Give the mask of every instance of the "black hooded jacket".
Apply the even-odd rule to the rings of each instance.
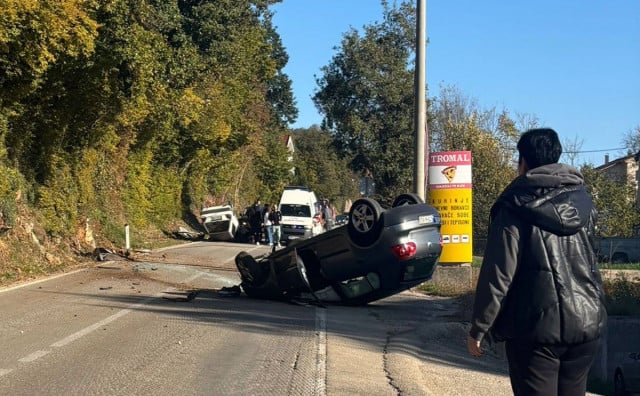
[[[488,239],[476,292],[470,335],[479,341],[489,332],[498,339],[521,339],[544,344],[575,344],[597,339],[601,334],[606,321],[603,290],[592,241],[596,213],[590,194],[585,190],[583,177],[577,169],[561,164],[549,164],[531,170],[516,179],[505,189],[492,208]]]

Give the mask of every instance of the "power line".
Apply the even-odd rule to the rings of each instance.
[[[618,150],[623,150],[628,149],[625,147],[621,147],[623,148],[614,148],[606,149],[594,150],[574,151],[563,151],[563,154],[574,154],[587,153],[604,152]]]
[[[622,147],[620,148],[611,148],[607,149],[591,150],[569,151],[565,151],[563,150],[562,154],[575,154],[588,153],[605,152],[621,150],[626,150],[630,148],[626,147]],[[508,146],[507,149],[511,151],[517,151],[517,148],[512,146]]]

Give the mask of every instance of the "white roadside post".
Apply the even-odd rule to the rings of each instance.
[[[130,249],[130,240],[129,225],[127,224],[125,224],[125,246],[127,253]]]

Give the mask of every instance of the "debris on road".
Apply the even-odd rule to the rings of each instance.
[[[194,240],[200,240],[204,238],[204,233],[200,232],[192,232],[181,226],[180,226],[176,232],[175,230],[172,234],[173,237],[177,239]]]
[[[128,252],[117,252],[113,250],[101,247],[99,247],[94,250],[93,255],[97,261],[116,261],[129,260],[129,256]]]
[[[191,301],[195,299],[198,293],[197,291],[189,291],[189,292],[185,294],[184,292],[180,291],[168,291],[163,293],[168,294],[168,295],[163,296],[163,299],[176,302],[187,302]]]

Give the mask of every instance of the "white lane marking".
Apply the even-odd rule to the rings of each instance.
[[[316,316],[315,325],[316,334],[318,335],[317,348],[317,360],[316,365],[317,369],[316,386],[316,395],[321,396],[326,396],[326,360],[327,354],[326,350],[327,346],[326,327],[326,309],[322,308],[316,307],[315,312]]]
[[[107,324],[112,322],[129,313],[134,309],[142,307],[161,296],[164,292],[160,292],[153,296],[142,301],[142,302],[130,305],[129,307],[118,312],[73,334],[50,345],[53,347],[61,347],[66,345],[86,335]]]
[[[77,273],[78,272],[84,271],[87,269],[80,269],[72,271],[66,273],[50,276],[46,278],[40,279],[17,285],[3,288],[0,288],[0,293],[6,292],[33,285],[51,280],[65,276]]]
[[[50,353],[50,351],[38,350],[18,360],[21,362],[25,363],[32,362]]]
[[[5,375],[13,371],[13,369],[0,369],[0,377]]]
[[[53,347],[62,347],[94,331],[101,327],[106,325],[124,316],[133,310],[145,306],[150,302],[162,296],[166,292],[164,291],[156,294],[142,301],[142,302],[130,305],[126,308],[110,316],[79,331],[50,345]],[[202,275],[202,273],[197,273],[182,282],[183,283],[191,282]]]

